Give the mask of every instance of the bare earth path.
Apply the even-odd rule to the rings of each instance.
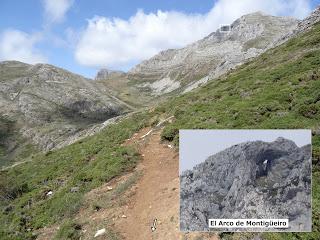
[[[137,240],[217,240],[220,238],[214,233],[184,233],[179,231],[179,170],[178,172],[179,161],[178,152],[168,144],[161,143],[160,137],[161,129],[150,132],[150,128],[145,128],[126,141],[124,145],[133,145],[137,146],[142,157],[142,159],[134,171],[114,179],[102,186],[93,190],[86,194],[86,207],[82,208],[74,219],[82,225],[82,235],[81,240],[97,239],[114,240],[112,239]],[[52,239],[59,227],[57,226],[52,226],[42,230],[37,240],[47,240]],[[116,194],[128,180],[138,173],[142,173],[140,177],[119,194]],[[96,231],[103,228],[107,229],[106,233],[96,238],[93,237]],[[97,201],[104,206],[98,211],[94,211],[92,207]],[[157,219],[156,231],[151,231],[151,227],[154,219]],[[109,198],[114,195],[115,197]]]
[[[178,153],[167,144],[161,144],[160,137],[160,131],[154,132],[147,136],[145,140],[141,144],[141,136],[148,132],[148,129],[144,129],[137,134],[131,139],[128,140],[126,144],[138,144],[139,149],[143,159],[139,167],[143,172],[142,176],[135,186],[135,194],[130,198],[127,209],[125,213],[126,218],[122,218],[115,222],[116,231],[120,233],[124,238],[129,240],[134,239],[162,240],[193,239],[219,239],[214,233],[194,234],[181,233],[179,230],[179,173],[178,169],[179,165]],[[154,219],[157,219],[157,229],[152,233],[151,226]]]

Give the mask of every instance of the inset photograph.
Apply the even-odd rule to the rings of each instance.
[[[180,222],[180,231],[269,231],[310,232],[312,223],[311,200],[311,130],[180,130]],[[222,224],[217,227],[208,223]],[[240,225],[235,225],[236,221]]]

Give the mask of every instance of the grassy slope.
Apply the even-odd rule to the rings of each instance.
[[[46,155],[38,155],[34,157],[33,161],[0,173],[1,208],[0,217],[0,239],[25,239],[32,238],[32,232],[28,232],[28,228],[34,229],[49,225],[70,217],[78,210],[84,193],[132,167],[138,159],[135,150],[120,146],[122,142],[149,121],[155,121],[161,115],[174,115],[176,120],[165,128],[162,134],[163,138],[178,143],[178,129],[185,128],[319,128],[320,110],[320,25],[318,24],[313,30],[275,49],[271,50],[227,75],[208,84],[204,87],[188,94],[172,99],[158,107],[150,114],[139,114],[129,118],[116,125],[111,126],[103,132],[57,151],[50,152]],[[271,233],[263,234],[264,239],[319,239],[320,222],[319,217],[320,171],[319,167],[320,149],[320,136],[313,136],[313,210],[314,218],[313,233]],[[76,224],[70,222],[64,226],[66,234],[60,232],[61,236],[78,236],[71,228],[76,228]],[[232,239],[248,239],[252,234],[241,234],[226,234],[223,238]],[[79,186],[81,191],[71,194],[70,187]],[[45,193],[52,189],[54,193],[51,198],[46,198]],[[9,206],[14,208],[10,211],[2,211]]]
[[[33,161],[20,165],[16,167],[0,173],[0,205],[1,209],[0,216],[0,239],[32,239],[33,235],[29,229],[35,229],[52,224],[63,219],[70,217],[79,209],[84,193],[98,186],[123,172],[132,168],[135,164],[139,157],[135,150],[127,147],[121,146],[122,142],[144,125],[145,115],[139,114],[109,127],[100,133],[92,137],[87,138],[60,150],[34,156]],[[51,189],[54,194],[49,199],[45,194]],[[79,192],[70,192],[71,187],[79,187]],[[10,206],[14,209],[8,211],[4,210]]]

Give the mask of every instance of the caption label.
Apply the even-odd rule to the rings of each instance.
[[[288,219],[209,219],[209,228],[288,228],[289,224]]]

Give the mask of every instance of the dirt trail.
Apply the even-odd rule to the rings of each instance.
[[[178,169],[179,163],[177,151],[173,149],[171,145],[165,144],[161,144],[160,137],[160,131],[156,131],[147,136],[145,140],[141,141],[141,136],[145,135],[150,129],[144,129],[130,139],[125,144],[138,144],[139,150],[143,158],[139,167],[143,172],[142,176],[135,186],[135,193],[128,201],[125,213],[126,218],[122,218],[115,222],[116,231],[120,233],[124,238],[129,240],[136,239],[158,240],[197,239],[219,239],[216,235],[212,233],[195,234],[179,232],[179,173]],[[153,233],[151,230],[152,222],[157,218],[157,228]]]
[[[161,129],[150,131],[150,128],[144,128],[123,144],[137,146],[142,157],[142,159],[134,171],[114,179],[100,187],[93,190],[86,194],[85,201],[86,207],[82,208],[75,218],[76,221],[82,224],[82,235],[81,240],[99,239],[150,240],[217,240],[220,238],[214,233],[184,233],[179,231],[179,173],[178,168],[179,164],[178,153],[172,146],[161,142],[160,137]],[[52,239],[52,237],[59,227],[53,225],[51,228],[43,229],[38,239],[43,240]],[[97,238],[93,238],[96,231],[105,227],[107,230],[105,234]],[[103,207],[97,211],[92,210],[96,201]],[[152,232],[151,227],[154,219],[157,219],[156,230]],[[140,175],[131,184],[126,183],[136,175]],[[127,184],[127,187],[122,187]]]

